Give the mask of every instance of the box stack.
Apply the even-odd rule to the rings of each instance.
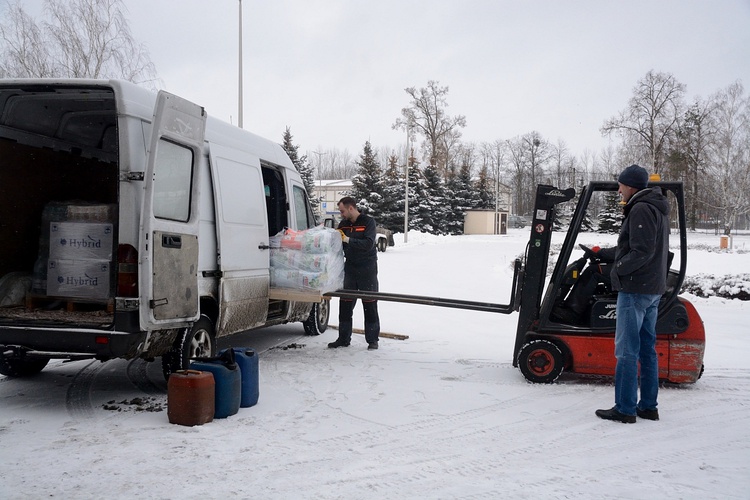
[[[50,212],[57,216],[50,217],[59,220],[43,220],[39,260],[45,263],[44,272],[35,283],[35,292],[44,292],[48,296],[100,301],[109,299],[112,270],[114,231],[114,207],[110,205],[81,205],[69,204],[62,207],[58,205]],[[44,233],[47,222],[48,226],[47,239]]]
[[[47,276],[47,295],[88,299],[105,299],[109,298],[113,235],[113,227],[111,223],[67,222],[50,224],[50,251]]]

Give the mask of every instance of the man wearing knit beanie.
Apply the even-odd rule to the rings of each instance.
[[[615,405],[612,409],[596,410],[596,415],[601,418],[626,423],[636,423],[636,417],[649,420],[658,420],[657,400],[658,390],[658,359],[655,348],[656,336],[655,329],[660,298],[666,290],[666,279],[668,268],[669,206],[668,201],[659,187],[648,188],[648,173],[642,166],[632,165],[623,170],[618,178],[619,192],[625,204],[623,221],[616,247],[603,249],[598,252],[602,259],[613,261],[611,276],[613,289],[618,291],[616,315],[615,354],[617,361],[615,375]],[[640,385],[640,401],[637,395]]]
[[[639,165],[633,164],[623,170],[618,178],[618,183],[622,185],[634,188],[638,191],[647,187],[649,177],[647,171]]]

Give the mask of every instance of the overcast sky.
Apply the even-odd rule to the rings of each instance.
[[[507,139],[536,130],[548,141],[564,140],[575,155],[607,145],[599,130],[604,120],[624,109],[636,83],[651,69],[672,74],[687,87],[688,98],[706,97],[740,79],[750,94],[750,0],[507,1],[495,0],[243,0],[244,102],[244,128],[279,142],[287,125],[303,152],[337,147],[358,156],[366,139],[376,148],[404,146],[405,134],[391,127],[409,101],[405,87],[424,87],[430,79],[450,88],[448,114],[467,116],[463,140],[477,142]],[[238,110],[238,0],[124,0],[134,37],[147,46],[165,89],[204,106],[209,114],[237,123]],[[30,10],[42,0],[23,0]]]

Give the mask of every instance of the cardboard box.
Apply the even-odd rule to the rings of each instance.
[[[94,300],[105,300],[109,298],[110,292],[110,282],[111,262],[107,260],[49,260],[47,270],[47,296],[78,298]]]
[[[109,261],[112,257],[113,239],[113,224],[109,223],[65,222],[50,222],[50,251],[49,256],[50,260],[105,260]]]

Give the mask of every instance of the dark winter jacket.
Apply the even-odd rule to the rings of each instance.
[[[342,220],[339,224],[338,228],[342,230],[349,238],[349,242],[343,245],[345,257],[345,267],[364,267],[376,265],[377,260],[376,237],[376,224],[374,218],[361,214],[353,223],[346,219]]]
[[[600,250],[599,254],[602,259],[609,260],[614,259],[611,275],[613,289],[631,293],[654,294],[663,294],[666,290],[669,243],[669,203],[659,187],[642,189],[634,194],[624,208],[625,219],[622,224],[616,248],[608,248]]]

